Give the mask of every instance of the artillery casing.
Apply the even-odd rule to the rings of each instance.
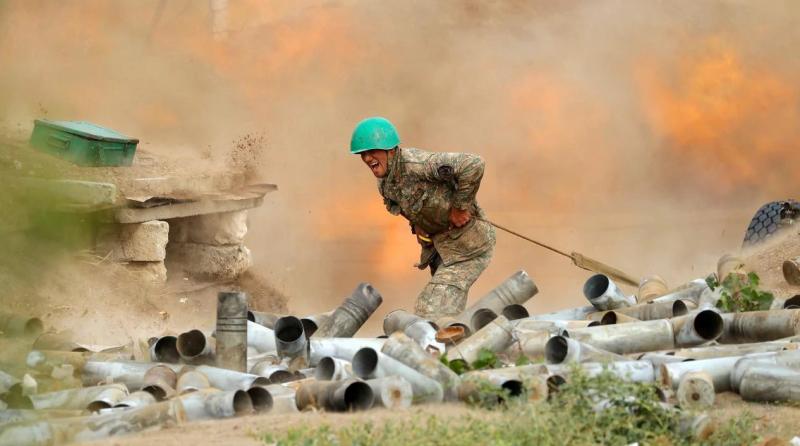
[[[247,315],[248,307],[246,294],[239,292],[220,292],[218,295],[216,329],[216,366],[241,372],[247,371],[247,350],[248,342]]]

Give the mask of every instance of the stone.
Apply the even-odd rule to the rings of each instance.
[[[252,264],[252,257],[249,249],[242,245],[230,245],[220,246],[187,242],[183,243],[177,242],[171,242],[168,246],[167,261],[172,272],[181,272],[192,278],[202,280],[229,280],[234,279],[247,270]]]
[[[130,262],[125,265],[126,269],[142,281],[153,283],[164,283],[167,279],[167,269],[163,261],[156,262]]]
[[[102,237],[97,250],[103,256],[110,251],[110,259],[117,262],[162,262],[166,256],[166,247],[169,237],[169,223],[155,220],[142,223],[118,225],[114,230]]]
[[[187,242],[214,245],[238,245],[242,243],[247,231],[247,210],[217,213],[170,220],[170,240],[177,242]]]

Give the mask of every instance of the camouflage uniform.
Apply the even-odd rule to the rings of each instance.
[[[421,260],[417,265],[421,270],[429,266],[433,277],[417,298],[415,313],[430,319],[459,314],[465,309],[468,290],[492,259],[495,242],[494,228],[488,223],[475,217],[483,218],[484,214],[475,199],[484,172],[484,162],[479,156],[462,153],[439,153],[410,148],[399,148],[389,164],[387,176],[378,180],[378,188],[390,213],[404,216],[410,223],[422,246]],[[451,228],[449,217],[451,207],[470,211],[473,217],[463,228]]]

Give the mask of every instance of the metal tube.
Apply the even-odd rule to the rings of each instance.
[[[777,299],[779,298],[774,299],[773,303],[770,309],[796,309],[800,308],[800,294],[791,297],[786,299]]]
[[[255,385],[265,385],[269,384],[269,379],[255,375],[222,368],[207,366],[197,366],[195,370],[206,375],[211,386],[223,390],[245,390]]]
[[[469,333],[473,333],[479,329],[471,325],[474,313],[481,309],[491,310],[496,314],[501,314],[504,308],[513,304],[523,304],[537,293],[538,289],[536,285],[524,270],[519,270],[487,294],[482,297],[462,313],[456,317],[457,321],[467,327]]]
[[[426,321],[428,320],[422,317],[404,310],[393,310],[384,317],[383,324],[383,333],[388,336],[397,331],[404,331],[409,326],[420,321]]]
[[[612,310],[618,308],[627,307],[636,304],[635,296],[626,296],[610,278],[602,274],[595,274],[586,281],[583,288],[584,295],[594,307],[601,311]]]
[[[98,412],[102,409],[108,409],[114,406],[128,396],[127,390],[123,387],[110,387],[112,388],[107,388],[94,397],[86,406],[86,410],[93,413]]]
[[[684,357],[675,355],[656,352],[648,352],[638,357],[638,360],[647,361],[652,363],[654,367],[658,370],[661,364],[690,361],[692,359]]]
[[[309,348],[308,344],[308,340],[304,333],[304,328],[302,322],[297,318],[293,316],[289,316],[278,319],[275,325],[275,330],[276,350],[280,358],[289,360],[289,368],[295,370],[306,367],[308,363]]]
[[[740,356],[755,353],[775,352],[785,350],[796,350],[800,345],[793,342],[774,341],[770,342],[766,342],[742,344],[720,345],[707,346],[681,349],[674,351],[675,356],[692,359],[703,359],[730,356]]]
[[[497,314],[490,309],[485,308],[481,308],[476,310],[472,315],[470,321],[470,325],[471,333],[475,333],[497,318]]]
[[[551,330],[534,330],[516,329],[513,334],[513,339],[511,345],[506,349],[505,353],[514,361],[518,360],[521,356],[525,356],[528,360],[535,361],[543,360],[545,355],[545,348],[548,341],[553,335],[563,333],[563,330],[555,332]]]
[[[602,362],[623,361],[627,359],[623,356],[608,352],[563,336],[553,336],[547,342],[545,348],[545,359],[548,364],[556,364],[578,362]]]
[[[367,338],[329,338],[317,339],[313,338],[309,341],[310,347],[310,365],[314,366],[318,364],[321,359],[325,357],[333,357],[351,361],[356,352],[362,348],[369,347],[379,351],[385,343],[385,339]]]
[[[151,404],[155,404],[157,402],[154,396],[150,393],[143,391],[137,391],[130,394],[118,402],[112,407],[117,408],[133,408],[140,407]]]
[[[269,353],[276,352],[277,348],[274,331],[261,325],[248,321],[247,324],[247,346],[252,348],[261,353]]]
[[[250,397],[252,406],[255,413],[262,413],[270,411],[273,406],[273,400],[269,391],[262,387],[258,386],[254,386],[247,390],[248,397]]]
[[[608,311],[603,314],[600,320],[600,325],[613,325],[622,323],[639,322],[642,320],[626,315],[623,313],[611,310],[613,311]]]
[[[180,400],[172,400],[127,410],[117,411],[105,414],[71,418],[50,419],[45,421],[26,421],[7,426],[0,430],[0,445],[45,445],[78,442],[84,442],[135,433],[148,429],[180,424],[187,419]]]
[[[687,304],[688,301],[678,300],[672,301],[643,303],[613,310],[617,313],[621,314],[641,320],[652,320],[670,318],[687,314],[691,303]]]
[[[680,382],[682,377],[687,373],[700,371],[708,373],[712,378],[716,392],[721,392],[730,390],[731,386],[731,371],[734,365],[741,357],[726,357],[662,364],[659,369],[660,382],[666,387],[676,389]]]
[[[184,395],[177,399],[182,402],[186,413],[186,417],[189,421],[193,421],[209,419],[228,418],[253,413],[254,410],[251,397],[245,390],[237,390],[221,391],[214,389],[204,389]]]
[[[444,353],[446,349],[445,343],[443,343],[436,340],[437,332],[432,323],[426,320],[420,320],[406,327],[403,333],[410,337],[419,345],[429,353],[438,356]]]
[[[717,311],[713,310],[702,310],[680,317],[671,319],[675,336],[675,345],[681,347],[693,346],[703,344],[716,339],[721,336],[723,329],[723,319]]]
[[[385,317],[383,325],[384,334],[388,336],[397,331],[403,332],[414,340],[426,350],[433,350],[433,353],[443,353],[446,348],[444,344],[436,340],[437,328],[436,324],[421,317],[403,310],[394,310]]]
[[[569,337],[610,352],[622,354],[670,349],[674,346],[674,336],[671,323],[666,320],[654,320],[615,325],[607,325],[569,330]]]
[[[297,408],[301,411],[311,407],[333,411],[353,411],[369,409],[373,405],[374,397],[371,387],[365,382],[355,379],[350,379],[343,381],[312,381],[305,383],[298,388],[295,397]]]
[[[528,319],[533,320],[541,320],[560,321],[569,320],[573,321],[585,319],[591,314],[596,312],[598,310],[593,306],[592,305],[548,313],[530,316]]]
[[[273,313],[265,312],[261,312],[253,310],[248,310],[247,315],[247,319],[250,321],[263,326],[270,329],[274,329],[274,325],[277,320],[286,315],[281,315]]]
[[[444,397],[449,400],[457,398],[456,389],[460,381],[458,375],[440,361],[425,351],[415,342],[411,338],[400,332],[395,332],[386,341],[381,352],[415,370],[423,375],[436,381],[442,386],[444,393]]]
[[[0,330],[6,337],[21,336],[32,337],[40,335],[44,329],[42,321],[38,318],[18,315],[4,312],[0,312]]]
[[[209,388],[210,384],[207,377],[200,371],[183,369],[177,378],[176,389],[177,393],[181,395],[192,392]]]
[[[273,404],[271,412],[280,414],[287,413],[296,413],[298,410],[295,399],[295,390],[279,385],[270,385],[262,387],[269,391],[272,398]]]
[[[699,278],[687,283],[673,289],[668,293],[653,299],[651,302],[667,302],[679,300],[688,300],[696,303],[703,292],[709,288],[705,280],[706,279]]]
[[[480,351],[486,349],[495,352],[503,351],[511,345],[513,340],[513,325],[503,316],[499,316],[490,323],[459,344],[448,350],[448,357],[452,361],[460,361],[470,365],[476,360]]]
[[[374,397],[374,401],[373,405],[390,409],[402,409],[410,407],[413,397],[413,390],[411,385],[404,379],[398,376],[391,376],[389,377],[368,380],[364,382],[370,386]]]
[[[666,281],[658,275],[653,275],[642,278],[637,294],[637,301],[641,303],[646,303],[657,297],[664,295],[668,292],[668,287]]]
[[[255,365],[250,371],[249,373],[267,378],[271,384],[275,384],[287,382],[295,379],[295,375],[284,365],[280,364],[274,364],[269,361],[264,361]]]
[[[177,349],[177,337],[172,335],[168,335],[157,338],[150,346],[150,360],[156,362],[178,363],[180,360],[180,355]]]
[[[501,373],[495,373],[494,370],[480,370],[482,371],[469,372],[463,375],[461,383],[458,388],[458,398],[463,401],[472,403],[481,402],[492,404],[496,404],[504,402],[505,398],[503,392],[510,397],[518,397],[522,395],[524,390],[523,382],[520,378]],[[495,390],[494,392],[487,392],[486,386],[487,384]]]
[[[321,359],[314,372],[314,378],[319,381],[338,381],[350,378],[354,376],[352,368],[352,364],[348,361],[342,359],[331,357],[326,357]]]
[[[795,286],[800,285],[800,257],[795,257],[795,258],[784,261],[782,265],[782,269],[783,275],[787,283]]]
[[[224,368],[244,372],[247,368],[246,358],[249,326],[247,318],[247,297],[245,293],[237,292],[219,292],[217,304],[216,339],[216,366]]]
[[[504,307],[501,314],[511,321],[515,320],[519,320],[530,317],[530,315],[527,309],[523,306],[519,304],[512,304]]]
[[[730,373],[730,386],[735,391],[739,391],[741,378],[746,370],[754,365],[765,366],[783,366],[793,368],[800,368],[800,351],[796,350],[792,351],[788,351],[761,353],[751,354],[744,356],[732,366]]]
[[[617,362],[605,363],[587,362],[579,364],[579,368],[589,376],[595,376],[607,370],[619,378],[631,382],[655,382],[656,374],[652,364],[647,361],[615,361]],[[550,374],[568,378],[575,366],[571,364],[556,364],[554,365],[545,365],[546,369]]]
[[[84,409],[98,397],[102,393],[108,389],[117,389],[127,393],[126,387],[120,384],[107,384],[107,385],[65,390],[34,395],[28,395],[31,401],[34,409],[40,410],[45,409]]]
[[[145,374],[143,380],[142,390],[152,394],[158,401],[162,401],[171,397],[175,394],[175,389],[177,382],[177,375],[174,370],[164,365],[156,365],[148,370]]]
[[[87,361],[84,366],[81,376],[82,381],[85,386],[94,386],[106,382],[111,382],[124,384],[131,391],[139,390],[144,384],[144,376],[147,371],[158,364],[147,362],[142,363],[138,362],[117,362],[95,361]]]
[[[527,330],[547,330],[559,335],[564,330],[589,327],[592,321],[587,320],[540,320],[531,317],[514,321],[512,323],[516,329]]]
[[[403,378],[411,384],[414,392],[414,402],[441,402],[443,398],[443,389],[439,383],[397,360],[371,348],[367,347],[360,350],[354,355],[352,363],[354,373],[360,378],[365,379],[381,378],[395,375]]]
[[[367,283],[360,283],[351,294],[334,312],[329,319],[324,322],[314,334],[314,338],[333,337],[350,337],[354,335],[363,324],[377,308],[381,304],[383,299],[378,291],[371,285]]]
[[[187,361],[195,361],[201,358],[207,358],[212,361],[215,350],[216,350],[214,340],[210,336],[206,336],[202,331],[195,329],[180,334],[177,338],[176,348],[181,358]]]
[[[714,405],[715,397],[715,390],[712,377],[708,373],[702,372],[691,372],[683,375],[679,383],[676,393],[677,400],[681,408],[693,410],[705,410],[710,408]]]
[[[741,377],[739,385],[739,393],[745,401],[800,401],[800,371],[794,368],[780,366],[756,364],[748,368]]]
[[[490,395],[486,395],[485,384],[498,390],[506,390],[510,396],[515,397],[524,395],[529,402],[541,401],[547,398],[549,393],[547,381],[547,369],[542,365],[529,365],[527,366],[518,366],[469,372],[463,375],[457,392],[460,400],[465,401],[480,401],[492,404],[502,402],[502,398],[494,392]],[[498,398],[495,402],[487,398]]]
[[[307,338],[310,338],[319,328],[321,326],[330,320],[335,310],[332,310],[327,312],[318,314],[310,315],[300,318],[303,325],[305,334]]]
[[[800,333],[800,309],[796,310],[773,310],[722,314],[724,323],[723,332],[717,341],[721,343],[736,343],[770,341],[793,336]]]

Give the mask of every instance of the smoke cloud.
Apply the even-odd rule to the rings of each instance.
[[[140,137],[144,151],[207,158],[210,164],[223,163],[238,138],[256,133],[266,136],[256,177],[281,188],[251,215],[249,240],[258,270],[291,296],[290,309],[300,313],[324,311],[341,300],[360,281],[370,281],[386,296],[383,311],[411,307],[428,274],[412,268],[419,250],[404,221],[385,213],[372,176],[347,149],[352,126],[365,116],[382,115],[396,122],[404,145],[439,151],[464,151],[481,154],[488,164],[478,200],[492,219],[559,247],[596,257],[635,275],[661,274],[673,285],[710,273],[719,255],[737,249],[750,216],[762,202],[794,196],[800,186],[800,119],[800,61],[791,55],[800,42],[797,2],[650,2],[608,1],[588,2],[510,1],[503,2],[229,1],[223,36],[212,32],[213,15],[206,2],[166,1],[5,1],[0,8],[0,118],[6,127],[23,133],[35,117],[88,120]],[[495,260],[470,293],[473,300],[519,268],[527,269],[542,292],[528,307],[536,312],[581,304],[580,287],[589,273],[574,268],[568,261],[499,232]]]

